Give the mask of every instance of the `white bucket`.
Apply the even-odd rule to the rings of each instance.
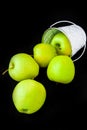
[[[72,56],[74,56],[80,49],[84,47],[82,54],[77,58],[73,61],[75,61],[79,59],[79,57],[80,59],[83,54],[84,54],[86,47],[86,34],[82,27],[81,27],[70,21],[65,20],[61,21],[56,22],[49,27],[51,28],[60,23],[65,23],[66,22],[70,24],[71,24],[71,25],[59,27],[56,27],[56,28],[65,34],[69,40],[71,44],[72,48]]]

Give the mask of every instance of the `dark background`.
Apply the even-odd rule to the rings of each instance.
[[[4,127],[11,129],[15,128],[19,129],[23,128],[27,129],[40,128],[41,130],[47,128],[52,128],[56,129],[61,128],[59,129],[65,128],[69,129],[74,128],[74,129],[82,126],[84,130],[86,128],[87,120],[87,75],[86,77],[87,69],[87,51],[85,51],[84,56],[83,54],[82,58],[75,62],[75,66],[76,72],[74,80],[69,84],[66,85],[62,84],[57,84],[52,82],[47,79],[46,74],[46,69],[40,69],[40,71],[39,76],[35,79],[43,83],[46,88],[47,92],[47,98],[45,103],[43,107],[37,112],[31,115],[21,114],[17,112],[13,104],[11,95],[13,90],[13,89],[17,83],[11,79],[7,73],[3,76],[2,77],[2,72],[6,69],[8,68],[9,61],[11,57],[15,54],[20,52],[24,52],[28,53],[32,55],[33,51],[33,46],[38,43],[41,42],[41,38],[44,31],[52,24],[60,20],[69,20],[79,25],[87,32],[87,22],[86,9],[85,9],[83,4],[81,2],[81,8],[78,3],[78,5],[70,3],[66,4],[53,2],[48,4],[44,2],[40,3],[36,4],[38,3],[33,2],[33,4],[26,4],[25,6],[17,3],[15,4],[10,5],[10,3],[8,3],[2,4],[1,15],[0,32],[0,120],[0,124],[3,128],[4,130]],[[80,55],[82,51],[81,49],[76,56],[76,57]]]

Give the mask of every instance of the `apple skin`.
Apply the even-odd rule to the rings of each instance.
[[[12,100],[14,105],[18,112],[26,114],[32,114],[36,112],[44,105],[46,98],[46,90],[43,84],[35,80],[31,79],[27,79],[20,81],[14,88],[12,94]]]
[[[33,57],[32,58],[29,54],[23,53],[17,53],[19,54],[14,54],[16,55],[12,56],[9,63],[8,72],[11,78],[17,81],[21,81],[21,80],[29,78],[34,79],[37,75],[38,77],[39,71],[39,66],[36,61],[35,61]]]
[[[41,42],[44,43],[48,43],[49,45],[51,41],[54,36],[59,32],[60,32],[57,28],[51,27],[53,28],[49,28],[45,30],[42,36]]]
[[[47,67],[50,61],[53,57],[57,55],[56,49],[50,44],[39,43],[35,45],[33,49],[33,52],[34,58],[41,68],[42,67]]]
[[[72,53],[72,49],[71,44],[69,40],[66,36],[64,36],[66,35],[61,32],[60,32],[56,34],[52,39],[50,43],[52,45],[57,49],[57,53],[63,55],[67,55],[71,57]]]
[[[49,80],[60,83],[67,84],[71,82],[74,78],[75,74],[75,66],[71,58],[65,55],[59,55],[55,57],[54,57],[49,64],[47,68],[47,76]]]

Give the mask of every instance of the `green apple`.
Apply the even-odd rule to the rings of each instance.
[[[47,67],[50,61],[53,57],[57,55],[56,49],[50,44],[39,43],[35,45],[33,49],[33,52],[34,58],[41,68],[42,67]]]
[[[36,112],[43,106],[46,99],[46,90],[43,84],[35,80],[31,79],[27,79],[20,81],[14,88],[12,94],[12,100],[14,105],[18,112],[26,114],[32,114]]]
[[[11,78],[17,81],[21,81],[21,80],[29,78],[34,79],[37,75],[38,77],[39,71],[39,66],[32,56],[28,54],[24,53],[17,53],[19,54],[14,54],[16,55],[12,56],[9,63],[8,72]]]
[[[71,56],[72,54],[72,49],[71,44],[69,40],[65,35],[64,33],[60,32],[56,34],[52,39],[50,43],[52,45],[57,49],[58,54]]]
[[[60,31],[56,28],[52,27],[53,28],[49,28],[45,30],[42,36],[41,42],[44,43],[50,43],[52,39],[55,35],[56,34]]]
[[[71,82],[74,78],[75,74],[75,66],[72,59],[68,56],[64,55],[59,55],[55,57],[50,61],[50,62],[47,68],[47,76],[49,80],[60,83],[67,84]]]

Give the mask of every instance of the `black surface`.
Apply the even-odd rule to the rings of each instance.
[[[70,6],[65,6],[65,8],[57,4],[54,8],[53,5],[48,5],[50,6],[43,5],[43,7],[39,5],[38,6],[30,5],[29,7],[25,6],[26,7],[20,6],[20,8],[16,6],[15,7],[11,6],[12,7],[3,6],[3,9],[1,15],[1,28],[0,33],[1,31],[0,46],[0,120],[1,118],[0,123],[3,128],[6,126],[6,127],[10,129],[17,128],[29,128],[27,129],[39,128],[43,129],[48,128],[55,128],[53,129],[62,128],[70,128],[68,129],[75,128],[81,126],[85,129],[86,128],[87,116],[87,61],[87,52],[86,50],[83,56],[80,60],[75,62],[76,73],[74,79],[71,83],[66,85],[53,83],[54,82],[49,81],[46,76],[46,69],[40,69],[40,71],[39,75],[36,79],[44,84],[46,88],[47,92],[47,97],[46,101],[44,105],[37,113],[30,115],[21,114],[17,112],[13,104],[11,95],[14,87],[15,87],[16,83],[16,82],[11,79],[7,73],[3,76],[2,77],[2,73],[8,66],[9,61],[11,57],[15,54],[19,52],[25,52],[31,54],[32,54],[32,50],[34,45],[40,42],[42,34],[50,25],[57,21],[62,20],[69,20],[76,23],[77,24],[84,28],[84,29],[87,33],[87,23],[86,10],[82,8],[84,5],[80,7],[76,5],[75,7],[73,4],[71,8],[71,4],[70,2]],[[80,51],[78,55],[81,53]]]

